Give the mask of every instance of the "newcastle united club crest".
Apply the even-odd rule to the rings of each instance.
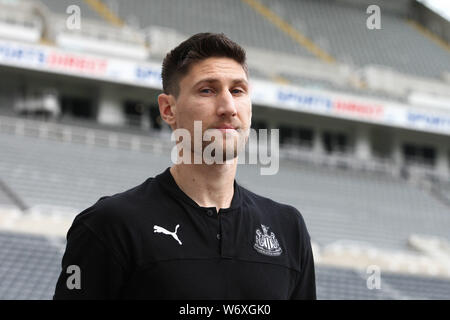
[[[259,253],[270,256],[278,256],[283,252],[273,232],[271,232],[269,236],[268,230],[269,228],[264,225],[261,225],[262,231],[259,229],[256,230],[256,234],[254,247]]]

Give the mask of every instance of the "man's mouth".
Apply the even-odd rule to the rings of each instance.
[[[216,127],[213,129],[217,129],[221,131],[226,133],[227,132],[235,132],[236,130],[236,128],[234,126],[230,125],[221,125]]]

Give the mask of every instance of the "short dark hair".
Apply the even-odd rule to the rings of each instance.
[[[241,65],[248,77],[248,68],[246,62],[246,52],[241,46],[234,42],[222,33],[197,33],[184,41],[166,55],[162,65],[162,80],[164,93],[168,94],[172,94],[177,97],[179,93],[179,82],[182,77],[188,73],[191,65],[195,63],[211,57],[226,57],[234,60]]]

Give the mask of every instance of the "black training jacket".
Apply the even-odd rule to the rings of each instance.
[[[62,261],[62,270],[55,289],[54,299],[316,299],[315,272],[310,237],[300,212],[295,208],[252,193],[234,181],[234,193],[231,206],[216,213],[216,207],[200,207],[180,189],[167,168],[164,172],[127,191],[99,199],[96,203],[76,216],[67,234],[67,245]]]

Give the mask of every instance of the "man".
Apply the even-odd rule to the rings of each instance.
[[[53,299],[316,299],[314,264],[309,235],[301,215],[294,207],[278,203],[253,193],[240,186],[235,180],[238,152],[248,137],[252,114],[245,51],[223,34],[200,33],[191,37],[169,53],[163,63],[162,75],[164,92],[158,98],[161,117],[173,129],[189,133],[194,138],[178,143],[190,146],[179,151],[177,163],[160,174],[129,190],[109,197],[104,197],[76,217],[67,235],[67,246],[62,262],[62,269]],[[211,164],[206,163],[204,152],[212,142],[217,147],[209,155],[217,160]],[[195,134],[208,138],[199,145],[195,143]],[[201,131],[197,132],[195,122],[201,123]]]

